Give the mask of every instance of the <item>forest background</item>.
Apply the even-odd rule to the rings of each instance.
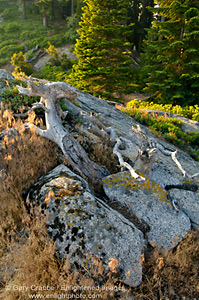
[[[22,71],[29,75],[33,74],[49,80],[64,80],[83,90],[104,98],[121,98],[121,94],[127,94],[135,91],[143,91],[153,96],[149,99],[159,103],[177,105],[193,105],[198,103],[199,85],[198,81],[199,71],[199,5],[197,0],[163,0],[155,2],[151,0],[136,0],[132,1],[124,0],[110,1],[84,0],[18,0],[8,1],[0,0],[0,7],[1,22],[0,27],[0,64],[1,68],[12,59],[12,63],[18,66],[18,71]],[[51,64],[45,67],[40,74],[34,74],[34,69],[25,62],[33,63],[34,54],[33,50],[36,46],[49,51],[52,56]],[[65,44],[73,44],[78,60],[69,63],[66,56],[59,57],[56,48]]]

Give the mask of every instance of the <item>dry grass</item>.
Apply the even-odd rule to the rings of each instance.
[[[56,162],[56,156],[55,147],[51,142],[39,137],[33,133],[26,133],[23,124],[19,121],[15,121],[10,110],[6,109],[1,109],[0,116],[0,132],[13,127],[18,129],[17,133],[11,133],[9,136],[5,135],[0,145],[1,150],[0,155],[0,163],[1,167],[0,176],[0,218],[1,222],[0,231],[1,236],[0,243],[1,247],[0,254],[4,251],[3,243],[6,245],[4,237],[8,235],[8,231],[17,229],[20,225],[22,217],[25,213],[24,203],[22,199],[22,193],[41,176],[54,167]]]
[[[136,289],[137,297],[134,299],[145,299],[149,300],[160,299],[165,299],[169,300],[180,299],[189,300],[199,296],[199,232],[190,231],[184,240],[174,249],[170,252],[166,251],[162,253],[156,249],[147,257],[143,267],[143,282],[140,287]]]

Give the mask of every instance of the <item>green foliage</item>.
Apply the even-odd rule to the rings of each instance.
[[[124,91],[128,85],[130,88],[132,76],[132,70],[129,66],[133,63],[129,55],[128,49],[130,48],[130,43],[126,41],[129,30],[132,30],[131,26],[125,26],[126,15],[129,2],[128,0],[108,0],[101,1],[97,0],[84,0],[85,5],[83,8],[83,13],[78,32],[80,35],[75,46],[75,52],[78,58],[78,63],[73,67],[73,71],[71,75],[71,83],[80,89],[91,93],[96,96],[102,96],[108,98],[115,93],[120,93]]]
[[[11,58],[11,62],[15,67],[15,72],[18,73],[23,72],[27,75],[28,75],[32,74],[33,70],[31,64],[26,62],[25,60],[25,56],[23,55],[22,51],[18,53],[14,53],[12,57]]]
[[[80,16],[77,14],[72,15],[74,16],[67,17],[66,31],[64,35],[65,38],[67,42],[70,42],[75,43],[77,38],[79,37],[78,32],[77,34],[77,29],[79,26]]]
[[[48,64],[43,68],[39,74],[33,74],[33,76],[44,79],[52,81],[66,81],[72,67],[72,61],[68,59],[67,54],[63,52],[60,56],[57,48],[49,42],[48,41],[48,46],[49,46],[46,50],[47,52],[51,57]]]
[[[19,17],[19,13],[16,1],[14,4],[12,0],[12,4],[11,1],[7,1],[6,3],[6,7],[2,10],[0,10],[0,16],[5,20],[10,21],[15,20]]]
[[[34,73],[31,75],[38,78],[45,79],[51,81],[67,81],[68,72],[63,70],[64,69],[60,66],[54,66],[50,64],[48,64],[39,72],[41,73]]]
[[[44,14],[50,14],[50,12],[52,0],[36,0],[35,3],[35,5],[39,7],[40,11]]]
[[[199,91],[199,86],[198,82],[199,74],[199,4],[198,0],[194,0],[190,1],[186,0],[181,3],[176,0],[160,0],[160,7],[153,9],[153,12],[166,18],[165,21],[161,21],[157,18],[153,23],[153,27],[148,30],[148,36],[145,42],[144,54],[142,58],[144,79],[146,83],[145,91],[153,94],[153,100],[159,103],[167,103],[185,105],[187,104],[192,105],[198,103]]]
[[[175,119],[169,118],[165,113],[165,116],[157,116],[154,112],[154,115],[150,115],[146,112],[142,111],[137,108],[130,108],[119,108],[124,112],[133,117],[135,120],[144,125],[147,125],[153,134],[168,141],[186,151],[196,160],[199,161],[199,133],[193,132],[186,133],[181,129],[183,124],[180,120],[173,118]]]
[[[9,63],[12,55],[21,51],[25,52],[22,43],[26,44],[30,51],[38,45],[42,49],[48,47],[48,41],[56,47],[58,47],[66,43],[71,43],[71,39],[74,41],[77,37],[72,36],[75,31],[75,22],[73,28],[71,26],[70,28],[65,25],[67,24],[62,21],[55,25],[51,22],[48,28],[43,27],[41,20],[38,17],[38,8],[35,12],[32,7],[36,8],[32,3],[32,6],[27,6],[26,13],[27,11],[27,20],[20,19],[20,15],[18,13],[18,6],[14,5],[13,8],[16,13],[14,17],[10,19],[4,19],[0,24],[0,66]],[[67,36],[65,35],[66,31],[66,27],[67,27]],[[9,6],[8,2],[6,2],[6,6]],[[1,6],[0,8],[0,17],[1,15]],[[3,11],[4,12],[7,8],[4,8]],[[70,30],[73,32],[71,36]],[[28,52],[27,56],[30,54]]]
[[[19,29],[19,25],[18,27],[17,23],[13,22],[14,23],[9,23],[5,26],[4,31],[5,29],[5,33],[10,33],[14,32],[14,33],[18,31]]]
[[[169,112],[175,114],[177,114],[196,121],[199,121],[199,105],[190,106],[186,106],[182,107],[180,105],[176,105],[174,106],[170,104],[159,104],[152,102],[143,101],[135,99],[127,103],[127,105],[129,108],[140,109],[149,109],[162,111]]]
[[[0,44],[0,67],[8,62],[8,58],[10,61],[10,58],[14,53],[19,52],[24,50],[24,46],[20,45],[17,45],[17,42],[12,40],[7,40],[9,41],[5,41],[1,43]]]
[[[32,104],[39,101],[39,97],[30,97],[26,95],[20,95],[16,86],[15,87],[11,87],[7,89],[4,89],[3,93],[2,94],[2,101],[5,103],[10,105],[12,110],[15,112],[18,112],[25,109],[26,108],[31,106],[31,104]],[[24,86],[25,84],[18,81],[15,81],[16,84],[21,84]]]

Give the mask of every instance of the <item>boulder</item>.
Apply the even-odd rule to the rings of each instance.
[[[179,189],[175,188],[176,189],[170,189],[168,192],[170,196],[175,202],[178,208],[182,211],[190,218],[193,228],[199,230],[199,191],[195,192],[188,190]]]
[[[136,223],[139,223],[139,226],[145,235],[145,237],[152,246],[157,246],[163,249],[172,249],[186,234],[191,229],[191,224],[188,216],[181,211],[177,212],[173,207],[170,201],[166,190],[160,187],[156,182],[151,180],[148,176],[145,176],[145,181],[136,180],[132,178],[129,172],[121,172],[109,176],[103,179],[103,184],[104,190],[109,199],[110,205],[112,202],[117,203],[118,207],[123,207],[128,215],[132,215]]]
[[[107,127],[111,126],[117,131],[118,135],[122,136],[126,143],[126,148],[120,151],[124,158],[130,159],[133,163],[136,160],[139,148],[140,148],[139,141],[139,137],[131,132],[131,127],[139,124],[142,130],[146,132],[148,136],[156,142],[159,143],[167,149],[173,151],[178,150],[177,157],[183,168],[191,175],[198,173],[199,167],[199,163],[194,160],[190,155],[167,142],[161,140],[153,135],[149,132],[148,128],[142,125],[137,122],[131,117],[110,104],[106,101],[102,99],[99,99],[86,93],[79,92],[79,96],[75,99],[74,104],[65,99],[65,104],[67,109],[72,115],[79,116],[80,112],[83,111],[90,113],[94,113],[99,114],[98,117]],[[152,171],[150,175],[151,179],[157,182],[160,186],[164,188],[168,185],[175,184],[177,185],[182,183],[183,179],[182,174],[176,165],[172,160],[170,156],[165,156],[158,150],[157,156],[157,160],[154,165]]]
[[[103,261],[104,268],[108,270],[109,260],[116,257],[118,263],[118,270],[122,281],[133,287],[137,286],[141,283],[142,277],[142,268],[140,260],[145,241],[142,232],[137,229],[133,224],[120,214],[112,209],[101,200],[95,197],[90,190],[86,181],[79,176],[70,171],[66,166],[60,165],[52,171],[41,178],[32,188],[28,194],[29,201],[36,201],[41,208],[49,232],[56,244],[57,250],[61,258],[69,255],[70,261],[80,268],[88,252],[92,256],[96,256]]]
[[[8,86],[14,79],[14,77],[10,71],[4,69],[0,69],[0,86],[1,88],[4,87]]]

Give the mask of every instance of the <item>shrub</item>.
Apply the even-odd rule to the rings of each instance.
[[[199,121],[199,105],[190,106],[186,106],[182,107],[179,105],[166,104],[164,105],[151,102],[134,99],[127,103],[127,107],[135,109],[137,108],[142,109],[148,109],[157,110],[161,111],[170,112],[174,114],[178,114],[187,118],[197,121]]]
[[[11,44],[13,45],[7,45],[1,48],[0,51],[0,57],[5,58],[6,60],[10,59],[11,56],[15,53],[17,53],[24,50],[24,46],[19,45],[15,45]]]
[[[48,64],[39,72],[41,73],[34,73],[33,76],[39,78],[48,80],[53,81],[66,81],[68,75],[66,71],[65,72],[61,66],[54,66],[50,64]]]
[[[20,27],[16,24],[18,23],[8,23],[5,27],[5,32],[8,33],[14,33],[18,31],[19,31]]]
[[[11,58],[11,62],[15,67],[15,71],[16,73],[20,72],[24,72],[25,74],[30,75],[33,71],[33,69],[30,63],[28,63],[25,61],[25,57],[22,52],[21,50],[19,53],[14,53],[12,57]]]
[[[36,35],[34,31],[30,30],[31,31],[27,30],[25,31],[23,31],[20,35],[20,39],[23,40],[29,40],[35,37]]]

